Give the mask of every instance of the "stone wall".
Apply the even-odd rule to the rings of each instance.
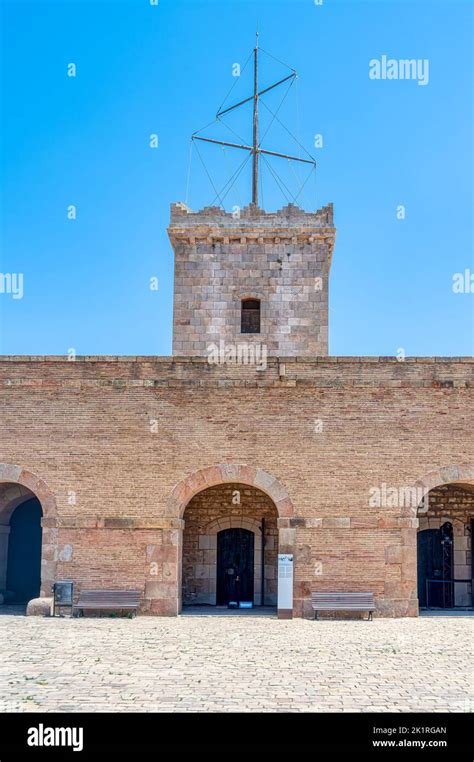
[[[187,501],[210,484],[200,475],[206,468],[216,472],[216,481],[248,483],[268,493],[278,509],[278,532],[295,554],[294,614],[310,616],[309,597],[311,589],[373,590],[380,615],[416,614],[416,509],[393,505],[370,505],[369,496],[374,486],[474,482],[474,446],[471,420],[474,361],[468,358],[417,358],[399,362],[394,358],[271,358],[264,373],[251,366],[211,366],[203,359],[133,357],[117,358],[13,358],[0,358],[0,465],[0,482],[18,482],[38,495],[43,506],[44,592],[53,578],[73,578],[79,587],[139,585],[145,590],[144,610],[159,614],[177,614],[181,587],[182,520]],[[236,479],[234,466],[216,468],[220,464],[247,464],[249,477]]]
[[[328,354],[328,294],[329,272],[335,237],[332,204],[311,214],[290,205],[275,213],[267,213],[252,205],[243,209],[237,217],[217,207],[209,207],[195,214],[181,203],[171,206],[171,223],[168,230],[175,254],[173,346],[174,355],[208,355],[210,346],[243,342],[262,343],[270,355],[318,356]],[[261,303],[261,332],[257,334],[241,334],[241,300],[247,297],[258,298]]]

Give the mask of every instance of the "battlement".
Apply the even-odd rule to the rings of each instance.
[[[274,212],[268,212],[253,204],[248,205],[240,209],[238,215],[234,212],[227,212],[219,206],[209,206],[195,212],[182,202],[171,203],[171,227],[175,221],[180,224],[192,225],[199,223],[202,217],[208,224],[212,217],[216,224],[228,224],[232,227],[238,227],[239,223],[247,224],[256,221],[260,224],[265,224],[290,227],[304,225],[304,226],[333,227],[333,204],[331,203],[313,212],[308,212],[291,203]]]
[[[268,212],[252,204],[232,212],[227,212],[220,207],[210,206],[194,212],[182,202],[171,204],[171,218],[168,233],[172,242],[188,238],[199,239],[206,238],[217,240],[232,239],[233,235],[240,239],[243,235],[257,242],[259,238],[278,243],[274,238],[289,239],[296,239],[302,242],[311,242],[312,236],[327,238],[333,247],[335,232],[333,217],[333,205],[329,204],[314,212],[306,212],[292,203],[274,212]]]

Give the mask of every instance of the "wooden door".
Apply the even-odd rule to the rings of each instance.
[[[30,600],[39,596],[41,579],[41,557],[42,535],[41,522],[42,512],[40,503],[35,497],[21,504],[15,509],[10,521],[10,531],[8,549],[7,574],[7,589],[13,593],[12,603],[26,603]]]
[[[253,601],[254,589],[254,533],[245,529],[231,528],[219,532],[217,536],[217,594],[216,599],[217,605],[226,605],[231,601]]]

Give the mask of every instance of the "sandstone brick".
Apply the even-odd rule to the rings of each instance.
[[[387,563],[392,564],[400,564],[402,560],[402,550],[400,545],[387,545],[385,549],[385,558]]]

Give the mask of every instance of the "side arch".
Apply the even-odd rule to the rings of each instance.
[[[428,497],[425,503],[410,506],[410,521],[412,526],[404,530],[405,553],[402,568],[402,576],[414,578],[416,585],[412,595],[417,598],[418,605],[426,605],[425,592],[425,578],[433,576],[429,570],[433,561],[433,548],[426,546],[428,539],[425,533],[439,530],[443,525],[450,524],[454,527],[454,535],[451,540],[454,544],[454,558],[451,562],[455,571],[455,565],[464,563],[458,556],[463,555],[467,558],[466,548],[468,548],[466,534],[470,531],[460,519],[450,513],[449,504],[436,515],[429,513],[431,503],[429,497],[431,491],[441,487],[457,487],[461,488],[465,485],[474,484],[474,464],[469,463],[451,464],[429,471],[414,483],[418,493]],[[446,590],[452,598],[453,606],[455,600],[459,603],[462,596],[469,594],[463,590],[463,585],[454,586],[447,585]],[[458,537],[463,543],[457,547]],[[431,593],[436,592],[436,585],[433,586]],[[452,577],[455,573],[451,571],[448,576]],[[439,567],[439,558],[435,565]]]
[[[41,505],[42,513],[41,590],[40,597],[51,598],[51,587],[56,577],[58,533],[57,525],[57,505],[54,495],[44,480],[33,472],[14,464],[0,463],[0,485],[6,484],[18,487],[17,494],[12,490],[11,500],[5,508],[5,516],[11,515],[14,509],[30,494],[38,499]]]
[[[474,464],[452,464],[430,471],[416,481],[413,486],[421,491],[426,495],[431,490],[439,486],[451,483],[474,483]],[[411,506],[412,518],[417,518],[418,514],[418,506]]]
[[[57,506],[55,497],[44,480],[31,471],[25,469],[20,466],[3,463],[0,463],[0,483],[12,483],[26,488],[33,492],[40,502],[42,506],[43,514],[43,518],[53,519],[57,519]]]

